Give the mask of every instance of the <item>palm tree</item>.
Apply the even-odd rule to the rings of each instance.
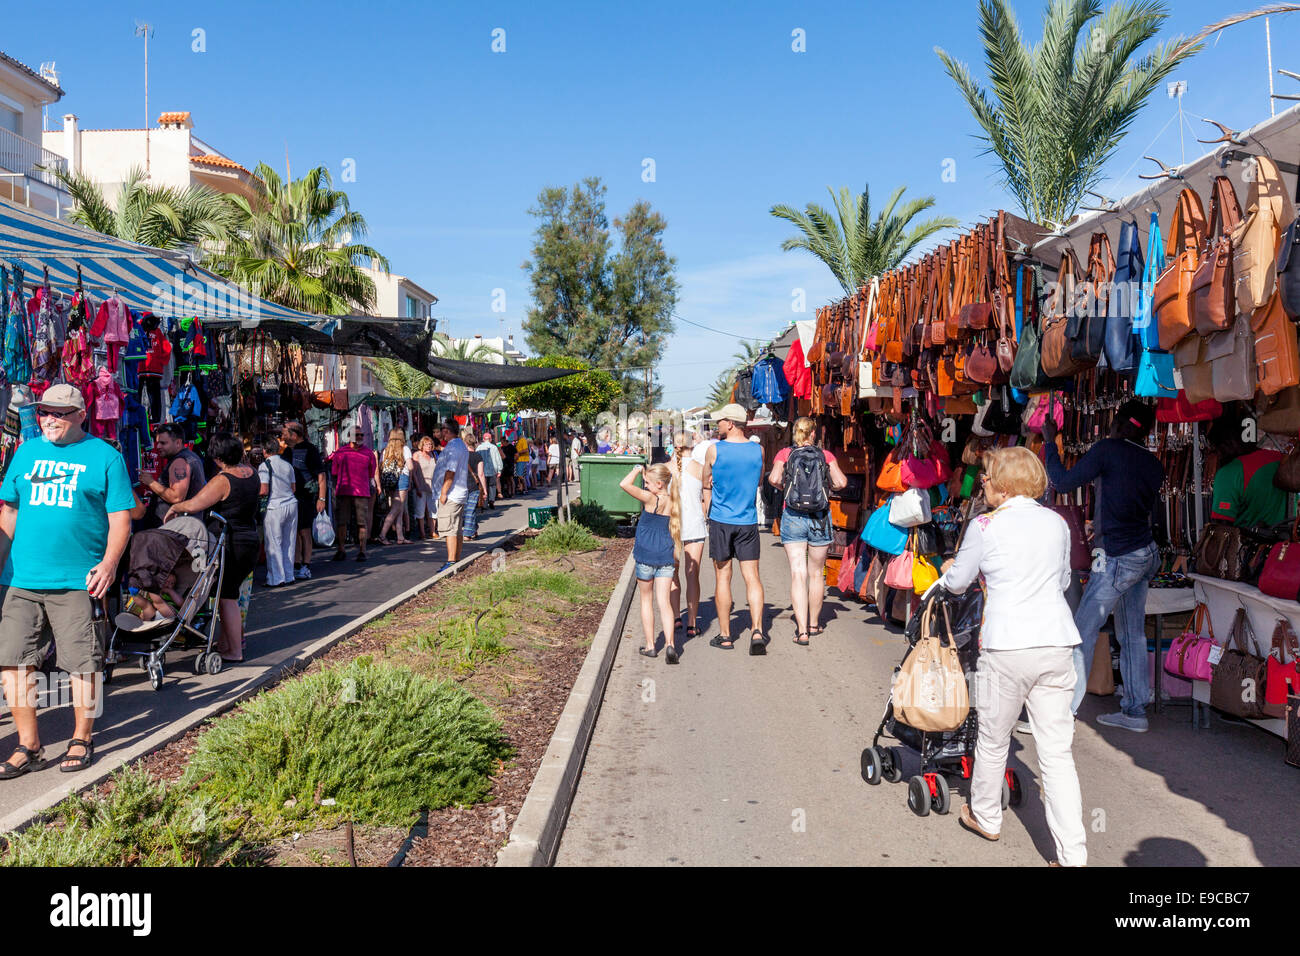
[[[54,168],[47,170],[59,179],[73,200],[74,206],[69,218],[72,222],[103,234],[160,249],[173,249],[179,246],[222,241],[228,237],[236,222],[234,211],[221,194],[202,185],[179,188],[148,183],[142,168],[130,169],[114,203],[109,201],[100,185],[83,173]]]
[[[959,225],[957,220],[947,217],[935,217],[908,228],[915,216],[935,205],[934,196],[909,201],[900,209],[895,208],[907,187],[900,187],[891,195],[884,209],[872,220],[868,186],[856,197],[847,186],[837,192],[829,188],[835,207],[836,215],[816,203],[808,203],[802,212],[786,204],[774,205],[770,211],[773,216],[793,223],[802,234],[785,240],[781,248],[786,251],[802,248],[826,262],[847,295],[852,295],[870,278],[895,268],[904,261],[919,244],[936,232]]]
[[[375,283],[361,266],[368,261],[387,271],[389,262],[372,247],[355,241],[365,236],[368,227],[362,214],[351,210],[347,193],[334,189],[328,169],[317,166],[302,177],[286,183],[270,166],[260,163],[254,173],[264,187],[256,197],[230,196],[228,200],[238,212],[239,224],[236,233],[207,263],[214,271],[250,287],[267,299],[307,313],[337,315],[374,310]]]
[[[983,131],[980,137],[1002,165],[1005,185],[1028,218],[1039,224],[1063,224],[1074,214],[1086,191],[1100,183],[1103,169],[1152,91],[1185,59],[1202,48],[1198,41],[1169,40],[1139,57],[1138,50],[1158,33],[1168,14],[1160,0],[1114,2],[1104,13],[1098,0],[1053,0],[1045,12],[1042,43],[1028,47],[1007,0],[980,0],[980,30],[991,91],[978,86],[965,67],[936,46],[936,51]]]
[[[734,370],[727,370],[719,374],[706,398],[706,403],[710,409],[716,409],[731,401],[731,396],[735,374]]]
[[[393,397],[405,399],[415,399],[433,396],[437,382],[433,377],[417,370],[404,362],[396,359],[379,358],[366,361],[366,366],[373,376],[378,379],[387,394]]]

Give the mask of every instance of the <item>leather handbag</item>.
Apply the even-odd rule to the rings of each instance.
[[[1157,279],[1154,289],[1153,308],[1158,315],[1159,345],[1169,351],[1193,330],[1190,308],[1190,285],[1199,263],[1200,249],[1205,245],[1206,225],[1202,202],[1193,189],[1185,188],[1180,192],[1177,207],[1165,248],[1166,267]]]
[[[1296,210],[1286,190],[1278,167],[1270,157],[1260,155],[1253,158],[1253,174],[1249,181],[1245,214],[1231,236],[1234,253],[1233,266],[1236,307],[1239,312],[1252,313],[1270,302],[1275,290],[1276,261],[1283,228],[1295,218]]]
[[[1178,390],[1174,378],[1173,355],[1159,347],[1158,320],[1153,308],[1153,290],[1156,279],[1164,265],[1163,249],[1158,212],[1152,212],[1150,217],[1148,255],[1142,275],[1142,281],[1136,290],[1136,309],[1134,319],[1134,329],[1142,349],[1138,362],[1138,371],[1134,386],[1134,395],[1162,399],[1175,397]]]
[[[1274,629],[1270,654],[1266,657],[1266,676],[1263,708],[1265,716],[1277,719],[1285,717],[1287,697],[1300,692],[1300,643],[1287,618],[1279,618]]]
[[[921,610],[920,636],[895,674],[891,692],[896,717],[902,724],[926,732],[941,732],[954,730],[962,725],[969,713],[969,700],[967,684],[955,645],[951,638],[952,631],[946,602],[930,599]],[[943,614],[945,634],[941,636],[935,626],[935,619],[938,612]]]
[[[998,376],[1000,369],[998,356],[994,348],[990,347],[985,339],[982,337],[970,343],[966,348],[965,377],[972,382],[982,385],[992,384]]]
[[[1017,312],[1020,318],[1017,349],[1009,379],[1011,386],[1019,391],[1027,393],[1053,387],[1055,382],[1043,369],[1041,357],[1041,333],[1039,321],[1039,299],[1040,277],[1039,267],[1035,266],[1028,270],[1022,265],[1018,270],[1016,289]]]
[[[1293,437],[1300,433],[1300,388],[1293,386],[1282,390],[1261,404],[1257,422],[1260,430],[1270,434],[1288,435]]]
[[[1237,314],[1233,270],[1234,256],[1231,235],[1241,222],[1241,211],[1230,180],[1225,176],[1216,176],[1212,187],[1210,224],[1201,258],[1190,285],[1190,309],[1195,330],[1202,335],[1229,328]]]
[[[1114,671],[1112,661],[1110,636],[1105,632],[1100,632],[1094,646],[1093,659],[1090,663],[1085,692],[1099,696],[1112,696],[1115,690]]]
[[[929,492],[913,488],[891,498],[889,505],[889,522],[897,527],[910,529],[922,524],[928,523],[931,519],[930,499]]]
[[[1286,228],[1280,242],[1276,268],[1276,284],[1284,310],[1294,319],[1300,319],[1300,216],[1296,216]],[[1293,713],[1291,720],[1297,719]]]
[[[1043,324],[1040,345],[1041,360],[1043,371],[1051,378],[1069,378],[1090,367],[1090,363],[1077,361],[1074,356],[1071,332],[1075,327],[1071,314],[1077,309],[1076,293],[1078,274],[1077,261],[1068,246],[1062,254],[1057,280],[1048,299],[1047,318]]]
[[[1090,544],[1086,529],[1085,517],[1082,507],[1076,504],[1054,504],[1047,506],[1065,521],[1070,535],[1070,559],[1071,569],[1075,571],[1086,571],[1090,569],[1092,561]]]
[[[1300,383],[1300,350],[1295,329],[1282,308],[1280,293],[1276,289],[1265,305],[1255,310],[1250,320],[1253,333],[1258,390],[1265,395],[1272,395]]]
[[[912,589],[913,575],[912,566],[915,559],[913,553],[906,549],[901,553],[890,559],[886,569],[885,582],[888,587],[899,589]]]
[[[1049,413],[1058,429],[1064,427],[1064,408],[1060,400],[1056,398],[1055,392],[1031,396],[1025,408],[1023,419],[1025,428],[1029,431],[1041,433]]]
[[[1182,382],[1182,387],[1191,403],[1196,403],[1214,397],[1212,364],[1206,359],[1207,339],[1193,333],[1185,338],[1173,349],[1174,363]]]
[[[1104,231],[1093,234],[1090,240],[1087,264],[1083,285],[1072,312],[1070,331],[1072,360],[1086,368],[1096,364],[1103,354],[1111,285],[1116,268],[1109,237]]]
[[[939,579],[939,572],[929,560],[918,555],[913,562],[912,571],[912,587],[914,592],[919,595],[923,594]]]
[[[1279,463],[1273,477],[1273,485],[1280,490],[1290,493],[1300,492],[1300,444],[1289,451]]]
[[[1221,403],[1235,401],[1249,401],[1253,399],[1257,389],[1257,368],[1254,344],[1255,340],[1250,317],[1243,314],[1231,318],[1231,327],[1213,334],[1206,340],[1205,356],[1211,367],[1211,377],[1213,398]]]
[[[1185,392],[1179,391],[1175,397],[1169,398],[1161,397],[1157,403],[1157,422],[1162,423],[1187,423],[1213,420],[1222,414],[1222,405],[1212,398],[1196,403],[1190,401]]]
[[[908,489],[902,479],[900,459],[902,455],[901,447],[896,445],[886,456],[882,464],[881,471],[877,478],[876,485],[881,490],[893,493],[900,493]]]
[[[1210,687],[1210,705],[1222,711],[1246,719],[1260,719],[1264,717],[1263,707],[1267,670],[1265,660],[1251,652],[1252,642],[1246,639],[1251,630],[1245,608],[1237,608],[1230,637],[1222,656],[1214,666]]]
[[[1107,364],[1113,371],[1127,372],[1138,368],[1141,343],[1133,328],[1137,307],[1137,290],[1146,269],[1138,237],[1138,227],[1135,219],[1121,223],[1116,262],[1113,278],[1113,292],[1108,302],[1104,334],[1104,348]]]
[[[1214,639],[1212,624],[1207,606],[1199,601],[1188,627],[1174,639],[1166,652],[1163,665],[1166,672],[1181,679],[1209,681],[1212,677],[1211,654],[1217,644]]]
[[[958,325],[961,330],[976,331],[988,329],[991,323],[993,310],[989,271],[990,265],[987,226],[981,226],[975,230],[974,239],[976,247],[973,257],[970,288],[971,300],[959,310]]]
[[[1205,524],[1195,547],[1196,569],[1198,573],[1227,580],[1242,581],[1245,562],[1241,531],[1235,526],[1219,520],[1211,520]]]
[[[861,506],[858,502],[846,502],[830,499],[829,506],[832,526],[848,530],[856,530]]]
[[[1001,386],[995,395],[991,395],[985,406],[986,410],[983,420],[983,427],[990,433],[1000,435],[1020,435],[1022,428],[1022,420],[1026,405],[1013,400],[1009,386]]]
[[[1290,601],[1300,600],[1300,543],[1295,542],[1293,530],[1293,540],[1273,545],[1263,566],[1259,580],[1259,588],[1264,594]]]

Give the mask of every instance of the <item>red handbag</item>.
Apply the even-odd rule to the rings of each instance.
[[[1265,703],[1264,710],[1266,715],[1278,719],[1284,718],[1288,694],[1300,694],[1300,643],[1288,620],[1280,617],[1275,627],[1270,655],[1266,658],[1267,670],[1264,695]],[[1291,660],[1284,664],[1282,659],[1289,655]]]
[[[1175,398],[1159,398],[1157,405],[1157,421],[1161,423],[1180,423],[1208,421],[1218,418],[1222,413],[1222,405],[1211,398],[1195,403],[1189,402],[1185,391],[1179,391]]]
[[[1091,569],[1092,560],[1087,536],[1083,509],[1078,504],[1050,504],[1049,509],[1060,515],[1067,525],[1071,540],[1070,557],[1071,569],[1077,571],[1087,571]]]
[[[1293,601],[1300,600],[1300,544],[1295,541],[1296,528],[1293,528],[1291,541],[1278,543],[1273,546],[1265,562],[1260,576],[1259,587],[1262,592],[1270,596]]]

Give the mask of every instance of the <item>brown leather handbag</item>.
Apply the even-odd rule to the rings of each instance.
[[[1261,402],[1258,418],[1259,429],[1270,434],[1287,435],[1294,438],[1300,431],[1300,387],[1292,386],[1283,389],[1275,395]]]
[[[972,276],[972,301],[963,307],[959,316],[958,326],[964,330],[976,331],[989,328],[991,323],[993,308],[991,297],[992,292],[989,273],[990,267],[989,249],[990,241],[987,235],[987,226],[980,226],[975,233],[976,250],[974,269]]]
[[[1289,493],[1300,492],[1300,445],[1291,449],[1279,463],[1274,475],[1273,484],[1276,488]]]
[[[1232,324],[1237,313],[1235,302],[1234,256],[1231,236],[1240,224],[1241,212],[1231,181],[1225,176],[1217,176],[1214,181],[1211,197],[1210,225],[1201,259],[1190,283],[1190,312],[1196,331],[1203,335],[1226,329]]]
[[[1190,313],[1190,289],[1192,278],[1199,265],[1200,250],[1205,244],[1206,225],[1203,207],[1199,196],[1191,188],[1184,188],[1180,193],[1176,212],[1166,242],[1166,266],[1155,282],[1152,307],[1158,314],[1158,333],[1160,348],[1170,350],[1194,329]]]
[[[1211,379],[1214,397],[1221,403],[1233,401],[1251,401],[1257,389],[1256,360],[1254,345],[1254,338],[1249,317],[1238,314],[1228,329],[1215,333],[1206,340],[1205,356],[1211,367]]]
[[[1297,342],[1297,333],[1282,307],[1280,296],[1275,289],[1266,306],[1256,309],[1250,321],[1254,336],[1254,347],[1258,390],[1265,395],[1272,395],[1300,383],[1300,347]]]
[[[986,336],[982,335],[966,347],[965,375],[972,382],[984,385],[992,384],[1000,369],[997,353],[987,343]]]
[[[1078,276],[1077,261],[1072,251],[1067,247],[1062,254],[1057,280],[1049,298],[1047,316],[1042,325],[1040,345],[1040,362],[1045,374],[1053,378],[1069,378],[1091,366],[1075,361],[1072,352],[1072,342],[1069,334],[1070,318],[1069,313],[1075,300]]]
[[[1254,174],[1250,180],[1244,218],[1232,235],[1236,306],[1239,311],[1250,312],[1269,304],[1275,286],[1276,266],[1282,230],[1295,218],[1295,209],[1276,163],[1268,156],[1255,156]]]
[[[1193,333],[1180,341],[1173,351],[1175,367],[1179,370],[1188,401],[1194,404],[1214,397],[1213,376],[1212,364],[1206,359],[1206,348],[1207,340]]]
[[[1267,667],[1265,659],[1253,653],[1253,642],[1247,642],[1247,635],[1251,630],[1246,610],[1242,607],[1237,609],[1228,645],[1218,663],[1214,665],[1210,688],[1210,705],[1224,712],[1247,719],[1262,719],[1265,715],[1263,708]]]
[[[966,303],[969,267],[968,258],[968,237],[963,236],[949,245],[950,278],[951,285],[948,296],[948,307],[945,317],[945,338],[950,341],[957,340],[961,333],[960,320],[960,310]]]

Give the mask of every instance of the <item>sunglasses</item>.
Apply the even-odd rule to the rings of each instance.
[[[57,418],[63,420],[70,420],[81,410],[77,409],[69,409],[62,411],[56,411],[48,408],[38,407],[37,412],[38,416]]]

